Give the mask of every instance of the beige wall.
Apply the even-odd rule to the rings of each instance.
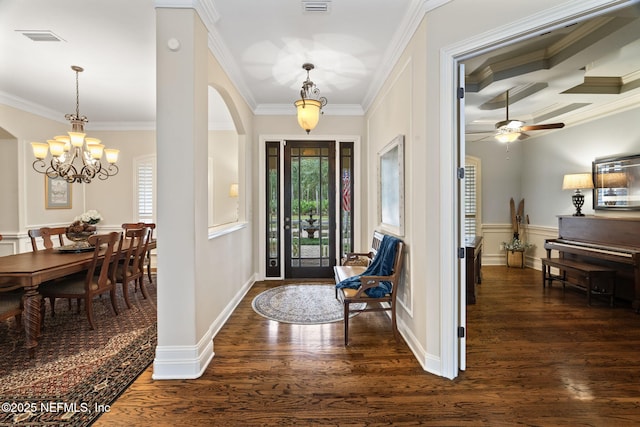
[[[426,348],[427,325],[437,324],[438,320],[433,312],[424,308],[425,301],[436,298],[437,282],[427,283],[437,276],[438,264],[436,259],[426,256],[426,243],[437,236],[427,233],[427,225],[438,219],[426,213],[435,207],[428,195],[437,195],[439,177],[426,177],[429,170],[435,175],[434,169],[438,169],[436,145],[426,146],[424,121],[425,111],[425,77],[426,72],[425,41],[426,27],[424,23],[419,27],[388,78],[367,114],[369,142],[369,151],[366,158],[370,167],[367,173],[368,212],[372,212],[367,225],[368,234],[380,226],[377,213],[379,209],[377,196],[378,188],[378,152],[398,135],[404,135],[405,211],[404,236],[400,236],[406,244],[407,252],[405,258],[405,277],[399,290],[399,303],[398,318],[405,332],[419,341]],[[427,349],[435,354],[439,352],[438,342]],[[426,154],[430,147],[432,152],[428,159]]]
[[[209,223],[210,226],[217,226],[238,221],[238,199],[230,196],[229,193],[231,184],[238,184],[238,157],[239,149],[238,136],[235,131],[209,131],[208,150],[211,168],[209,172],[211,174],[210,203],[209,212],[211,216]]]
[[[8,138],[4,139],[0,139],[0,195],[2,195],[2,200],[0,203],[0,234],[15,230],[18,224],[19,213],[18,206],[18,164],[16,160],[18,157],[18,141],[14,138]]]
[[[96,179],[90,184],[72,184],[72,207],[68,209],[45,209],[45,176],[32,170],[33,157],[30,142],[35,141],[43,142],[55,135],[64,134],[70,129],[69,125],[50,120],[8,106],[0,106],[0,125],[13,134],[15,139],[3,140],[1,148],[2,159],[7,165],[0,170],[2,181],[0,188],[3,200],[0,221],[0,233],[24,240],[28,229],[49,226],[70,224],[76,216],[89,209],[97,209],[105,219],[99,224],[99,228],[119,228],[122,223],[134,220],[135,209],[133,163],[137,156],[155,154],[155,131],[92,131],[89,124],[86,129],[88,135],[101,139],[108,148],[116,148],[120,150],[118,166],[120,170],[117,175],[104,181]],[[20,245],[15,247],[17,252],[31,249],[23,240]]]
[[[44,176],[32,170],[31,164],[33,159],[30,142],[35,141],[44,142],[53,136],[63,134],[70,128],[63,123],[54,121],[10,107],[0,104],[0,127],[15,138],[11,143],[3,144],[2,151],[3,156],[7,156],[4,161],[9,162],[12,166],[0,172],[10,188],[6,188],[10,192],[2,203],[11,205],[9,216],[3,217],[0,232],[14,236],[26,233],[26,229],[51,224],[65,224],[81,212],[84,199],[82,190],[73,191],[72,209],[54,209],[46,210],[44,203],[45,185]],[[13,200],[9,194],[13,194]]]
[[[99,138],[106,147],[120,150],[118,163],[119,169],[118,174],[104,181],[97,179],[90,184],[84,185],[85,191],[85,202],[81,210],[96,209],[101,213],[104,219],[100,226],[105,227],[119,228],[123,222],[137,222],[135,200],[136,202],[135,190],[136,180],[134,164],[136,158],[156,154],[156,131],[88,131],[88,135]]]

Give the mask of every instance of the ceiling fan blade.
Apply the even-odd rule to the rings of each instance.
[[[552,123],[550,124],[530,125],[522,126],[521,129],[523,131],[546,130],[547,129],[557,129],[562,128],[566,125],[563,123]]]
[[[496,132],[492,130],[486,130],[488,131],[472,132],[465,132],[465,135],[468,136],[492,135]]]
[[[483,132],[481,133],[477,133],[465,134],[465,137],[468,142],[478,142],[486,140],[490,138],[493,138],[494,134],[493,132]]]

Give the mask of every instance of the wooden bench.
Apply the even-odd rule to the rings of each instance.
[[[403,241],[398,241],[391,276],[361,276],[361,284],[358,289],[342,288],[336,288],[336,298],[342,302],[344,307],[344,329],[345,345],[348,345],[348,328],[350,313],[374,311],[390,311],[394,336],[397,340],[396,303],[397,287],[400,280],[403,266],[404,246]],[[334,272],[336,284],[350,277],[361,275],[366,271],[368,265],[376,256],[384,235],[376,231],[373,236],[371,250],[367,253],[348,253],[342,261],[343,265],[334,267]],[[379,286],[381,282],[391,282],[391,292],[380,298],[369,297],[365,291],[370,288]],[[366,303],[362,309],[351,309],[351,304]],[[388,305],[377,304],[369,307],[369,303],[387,303]]]
[[[551,286],[553,280],[561,280],[564,288],[566,283],[586,289],[587,297],[587,304],[591,305],[591,298],[592,292],[610,297],[610,304],[613,308],[614,303],[616,270],[605,266],[562,258],[557,258],[547,257],[541,259],[542,265],[542,269],[543,289],[547,283]],[[607,289],[593,287],[596,281],[605,281],[609,284]],[[561,274],[556,276],[551,273],[551,267],[557,268]],[[572,274],[576,280],[570,280],[567,276],[568,272]]]

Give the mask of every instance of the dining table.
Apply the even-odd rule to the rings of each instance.
[[[32,357],[38,344],[37,340],[40,334],[42,298],[38,291],[39,284],[88,270],[93,259],[95,248],[74,251],[68,247],[47,249],[4,256],[0,257],[0,281],[7,282],[14,282],[21,285],[25,291],[23,315],[26,340],[25,347]],[[149,244],[148,250],[156,249],[156,242],[154,238]],[[104,258],[105,248],[100,248],[98,256]]]

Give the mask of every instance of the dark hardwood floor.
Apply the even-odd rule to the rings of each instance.
[[[404,342],[396,343],[390,330],[390,322],[383,313],[364,313],[351,320],[351,346],[343,347],[342,323],[305,326],[281,324],[264,319],[252,311],[251,302],[254,296],[272,284],[257,283],[214,340],[215,357],[203,376],[196,380],[152,381],[150,366],[97,422],[96,426],[179,426],[330,425],[351,426],[380,425],[495,426],[525,425],[540,426],[623,426],[640,424],[640,316],[622,303],[610,309],[607,301],[597,299],[588,308],[584,292],[559,286],[543,290],[539,270],[487,266],[483,268],[483,283],[478,287],[477,304],[468,307],[467,369],[452,381],[424,372]]]

